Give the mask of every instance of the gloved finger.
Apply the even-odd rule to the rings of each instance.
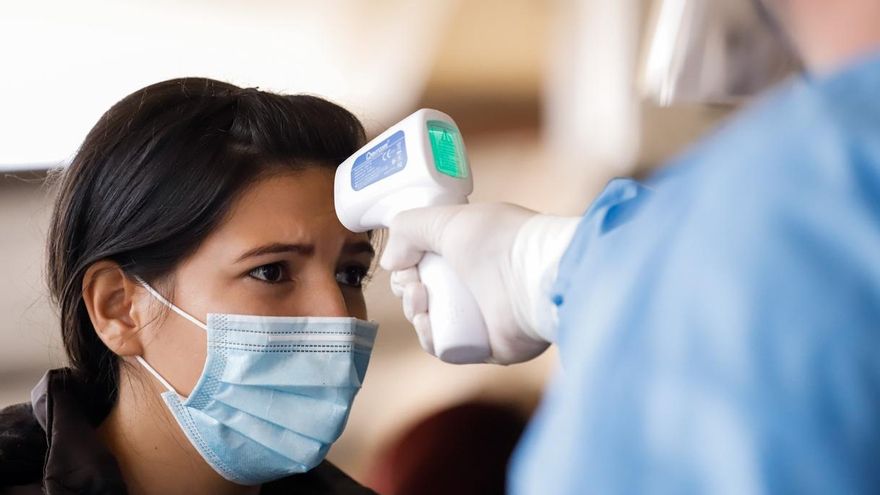
[[[427,292],[425,286],[419,282],[414,282],[406,285],[403,290],[403,307],[406,318],[411,322],[417,314],[426,313],[428,308],[427,301]]]
[[[392,272],[390,279],[391,289],[395,296],[399,297],[403,297],[403,290],[406,285],[412,283],[420,282],[417,266],[406,269]]]
[[[432,355],[435,355],[431,328],[429,318],[427,313],[420,313],[415,315],[412,322],[418,336],[421,347],[427,352]]]
[[[395,216],[389,228],[389,237],[379,264],[386,270],[400,270],[414,266],[418,263],[424,252],[431,251],[442,255],[442,242],[446,226],[460,209],[461,205],[439,207],[419,208],[402,212]]]

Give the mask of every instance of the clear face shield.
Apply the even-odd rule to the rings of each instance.
[[[801,70],[800,61],[761,2],[750,0],[653,0],[649,14],[647,35],[641,73],[642,93],[660,106],[668,106],[679,103],[735,105],[773,85],[790,75]]]

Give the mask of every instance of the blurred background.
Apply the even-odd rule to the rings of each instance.
[[[640,84],[660,3],[649,0],[434,0],[427,2],[400,0],[253,0],[127,1],[82,0],[78,2],[4,2],[0,7],[0,51],[4,76],[0,82],[0,316],[0,406],[28,400],[29,391],[47,368],[65,365],[55,313],[47,299],[43,275],[45,235],[53,192],[45,183],[46,170],[65,165],[97,118],[118,99],[147,84],[179,76],[205,76],[281,92],[319,94],[354,111],[373,135],[420,107],[433,107],[451,114],[463,131],[476,183],[472,201],[510,201],[547,212],[579,215],[609,178],[620,175],[644,175],[714,126],[734,108],[729,104],[679,104],[661,107]],[[511,418],[503,440],[494,439],[504,457],[540,398],[542,388],[558,367],[553,350],[530,363],[507,367],[446,365],[423,353],[389,289],[387,273],[377,272],[367,290],[371,317],[382,324],[368,376],[345,433],[329,457],[354,477],[393,493],[388,467],[407,451],[406,438],[432,443],[436,436],[417,433],[429,414],[460,426],[459,416],[499,425],[498,418]]]

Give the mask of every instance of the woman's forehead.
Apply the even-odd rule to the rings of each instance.
[[[335,217],[333,202],[333,189],[334,175],[331,170],[314,167],[269,175],[256,181],[245,189],[236,202],[233,208],[233,214],[256,215],[275,213],[286,216],[292,214],[306,217],[313,213],[331,214]]]
[[[302,170],[269,176],[256,182],[247,188],[236,202],[224,223],[217,229],[216,237],[231,236],[246,244],[269,241],[274,242],[317,243],[323,240],[340,239],[354,241],[366,239],[366,234],[355,234],[348,231],[339,221],[335,212],[333,197],[333,170],[312,167]]]

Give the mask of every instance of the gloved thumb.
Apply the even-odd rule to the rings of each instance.
[[[379,264],[385,269],[390,271],[401,270],[411,267],[419,263],[424,252],[433,252],[442,256],[443,252],[444,234],[449,223],[460,210],[461,205],[430,207],[413,209],[402,212],[395,216],[389,227],[389,237]]]

